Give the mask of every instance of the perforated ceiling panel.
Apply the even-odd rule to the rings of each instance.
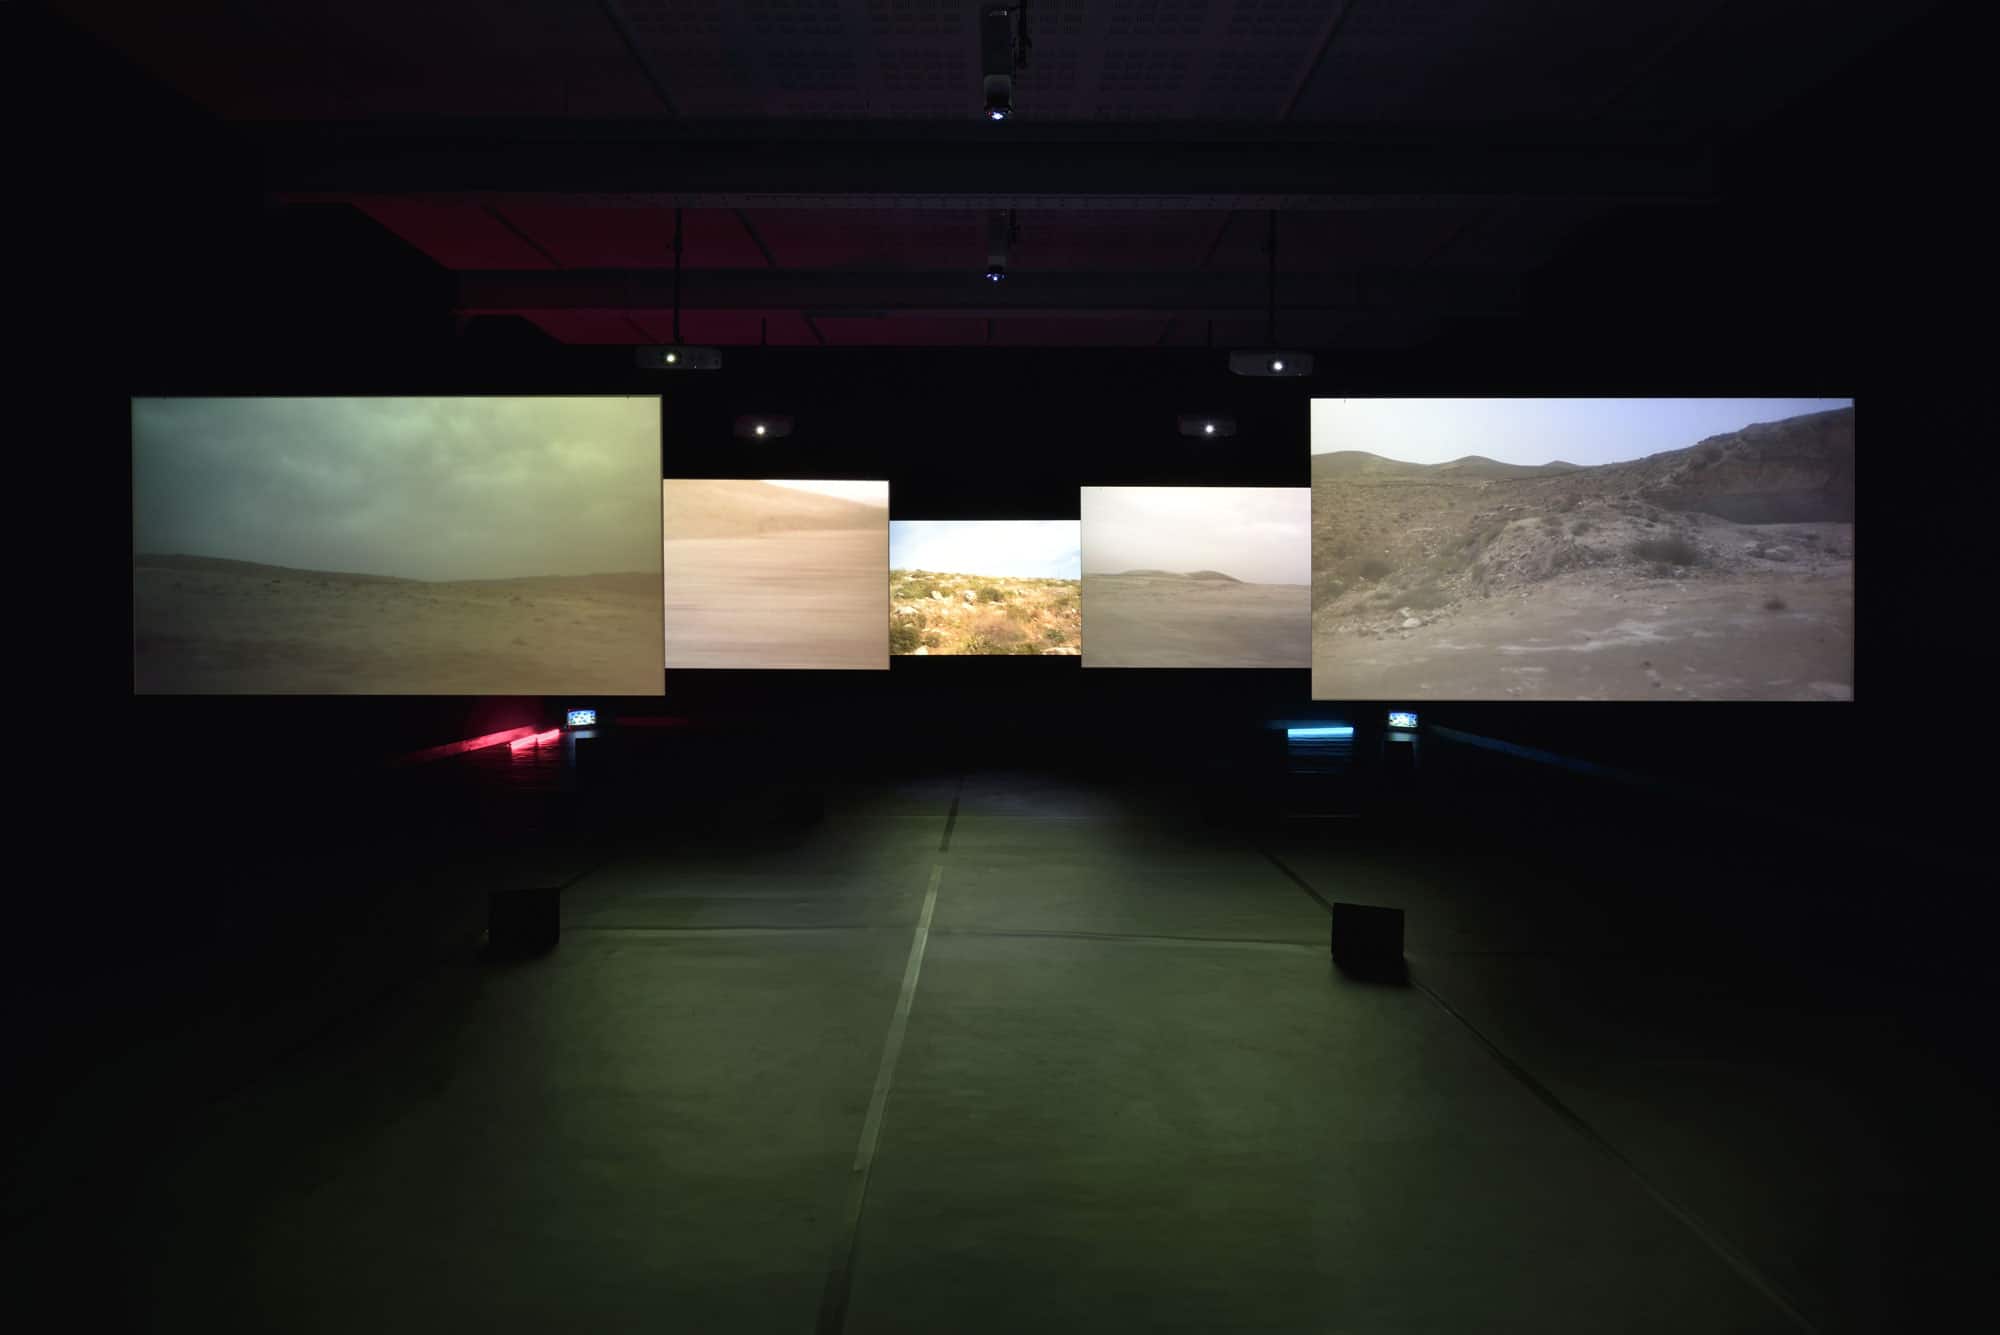
[[[55,11],[212,112],[229,119],[336,119],[415,116],[612,117],[656,115],[660,104],[619,36],[596,5],[569,0],[512,0],[502,6],[463,0],[296,0],[256,4],[233,0],[51,0]]]
[[[248,119],[404,117],[977,117],[980,99],[977,0],[513,0],[501,5],[465,0],[295,0],[258,6],[232,0],[49,0],[56,11],[221,116]],[[1628,118],[1706,124],[1774,111],[1906,21],[1912,5],[1828,5],[1807,0],[1120,0],[1029,0],[1030,59],[1017,84],[1017,114],[1025,119],[1315,118],[1360,123]]]
[[[687,11],[670,0],[614,0],[659,80],[684,116],[973,117],[980,107],[980,53],[975,0],[750,0],[739,6],[702,4]],[[1327,0],[1035,0],[1029,5],[1029,62],[1017,75],[1016,111],[1023,119],[1268,118],[1278,114],[1302,81],[1314,50],[1340,8]]]

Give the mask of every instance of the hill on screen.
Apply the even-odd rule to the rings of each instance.
[[[782,531],[881,529],[887,522],[887,508],[753,480],[717,479],[674,479],[663,488],[664,535],[666,539],[740,537]]]
[[[203,572],[273,580],[291,579],[350,584],[377,584],[459,586],[503,585],[546,586],[601,584],[609,580],[629,588],[636,580],[641,587],[651,587],[658,579],[650,572],[595,572],[578,575],[530,575],[451,580],[437,580],[289,566],[183,554],[133,554],[134,568]]]
[[[1243,583],[1240,579],[1223,572],[1207,569],[1188,572],[1175,572],[1156,569],[1135,569],[1118,572],[1122,577],[1145,577],[1210,581],[1214,582]]]
[[[413,583],[422,582],[403,577],[308,569],[256,562],[182,554],[157,554],[135,553],[133,559],[134,567],[191,571],[209,571],[250,576],[264,575],[275,578],[289,576],[304,578],[337,578],[345,580],[393,583]]]
[[[1362,451],[1337,451],[1312,456],[1312,476],[1314,480],[1357,477],[1370,478],[1419,478],[1430,477],[1452,480],[1500,480],[1551,475],[1580,471],[1579,466],[1561,461],[1532,466],[1508,464],[1477,455],[1469,455],[1444,463],[1428,465],[1398,461]]]

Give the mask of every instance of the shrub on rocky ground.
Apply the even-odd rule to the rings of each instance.
[[[1632,544],[1629,551],[1638,560],[1671,566],[1694,566],[1702,561],[1702,553],[1693,543],[1678,535],[1644,539]]]
[[[1442,587],[1435,583],[1428,583],[1406,593],[1401,604],[1415,610],[1431,610],[1443,606],[1450,601],[1450,596]]]

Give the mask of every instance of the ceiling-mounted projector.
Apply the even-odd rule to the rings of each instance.
[[[636,351],[636,363],[643,368],[671,370],[719,370],[722,364],[720,349],[679,345],[640,346]]]
[[[1197,414],[1183,413],[1178,416],[1179,433],[1184,436],[1207,439],[1236,435],[1236,424],[1233,418],[1225,414]]]
[[[790,435],[793,425],[793,418],[787,415],[760,413],[743,415],[735,418],[734,433],[738,438],[749,440],[766,440]]]
[[[1248,376],[1307,376],[1312,374],[1314,357],[1309,353],[1280,350],[1238,351],[1229,353],[1229,369],[1234,374]]]
[[[989,0],[982,5],[980,18],[983,103],[983,115],[990,121],[1005,121],[1013,115],[1014,73],[1025,66],[1025,51],[1020,6]]]

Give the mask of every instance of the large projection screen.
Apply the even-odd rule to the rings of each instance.
[[[1084,487],[1081,493],[1082,588],[1089,633],[1083,667],[1304,668],[1310,667],[1310,494],[1307,488],[1201,487]]]
[[[138,693],[257,694],[660,695],[659,526],[653,489],[659,470],[660,399],[649,397],[278,397],[136,398],[132,401],[134,685]]]
[[[1852,700],[1854,667],[1855,413],[1851,399],[1321,399],[1312,401],[1312,697],[1327,700]]]
[[[728,479],[667,479],[661,484],[664,546],[665,664],[670,669],[888,669],[887,609],[889,484],[885,481]]]
[[[1077,656],[1082,652],[1083,630],[1080,585],[1079,521],[1073,520],[894,521],[891,526],[890,635],[896,655]]]

